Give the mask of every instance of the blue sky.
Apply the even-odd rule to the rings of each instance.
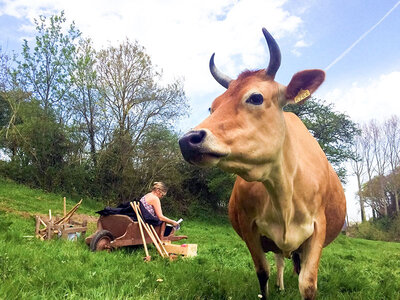
[[[212,78],[208,70],[208,61],[212,53],[216,52],[215,60],[218,68],[234,79],[244,69],[265,68],[268,64],[268,53],[261,31],[261,27],[266,27],[278,41],[282,52],[282,64],[275,79],[283,84],[287,84],[295,72],[305,69],[316,68],[324,69],[328,66],[394,7],[400,3],[396,0],[310,0],[306,1],[284,0],[275,1],[263,0],[204,0],[200,1],[162,0],[131,1],[125,0],[108,1],[104,0],[18,0],[4,1],[0,2],[0,44],[3,51],[20,53],[23,38],[32,39],[35,33],[33,22],[40,14],[49,15],[64,10],[68,21],[74,21],[85,36],[92,38],[97,48],[118,43],[126,38],[138,40],[145,47],[155,63],[163,69],[166,82],[175,78],[184,78],[185,89],[192,108],[192,116],[179,125],[183,131],[194,126],[207,116],[210,103],[224,90]],[[400,4],[373,30],[339,61],[328,70],[326,80],[314,96],[335,104],[336,110],[347,113],[356,122],[365,122],[373,118],[380,120],[394,114],[400,114],[400,98],[397,88],[400,82]],[[358,214],[354,198],[354,184],[351,179],[345,191],[351,208],[350,219],[355,220]]]

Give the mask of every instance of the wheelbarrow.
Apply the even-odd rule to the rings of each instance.
[[[140,232],[139,223],[126,215],[115,214],[115,215],[102,216],[98,219],[96,232],[85,239],[86,244],[89,245],[91,251],[112,250],[120,247],[136,245],[143,245],[143,240]],[[154,228],[161,241],[166,243],[188,238],[186,236],[175,236],[175,230],[173,227],[171,231],[165,236],[167,225],[163,221],[160,225],[154,226]],[[145,232],[144,233],[146,244],[152,243],[151,237]]]

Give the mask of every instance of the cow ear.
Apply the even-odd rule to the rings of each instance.
[[[298,103],[304,103],[311,95],[323,82],[325,78],[325,71],[317,69],[312,70],[307,70],[301,71],[295,74],[292,78],[290,82],[285,91],[285,96],[286,100],[283,106],[287,104]]]

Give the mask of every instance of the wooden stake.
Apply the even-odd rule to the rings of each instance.
[[[170,254],[165,250],[165,249],[162,242],[161,241],[153,226],[154,225],[150,225],[146,223],[145,222],[145,226],[152,232],[158,243],[160,247],[160,249],[164,251],[167,256]],[[141,212],[140,209],[140,205],[137,203],[136,202],[137,210],[138,210],[140,215],[143,217]]]
[[[63,201],[64,207],[63,205],[64,211],[63,209],[64,213],[64,218],[66,215],[66,196],[65,198],[64,196]]]
[[[35,235],[38,235],[39,234],[40,224],[40,220],[39,222],[40,217],[39,216],[35,216],[36,222],[35,231]]]
[[[163,258],[165,257],[156,239],[149,228],[145,225],[148,225],[142,219],[139,214],[137,214],[138,222],[142,222],[142,224],[146,231],[156,248],[159,253]],[[130,202],[130,203],[132,207],[136,212],[135,207],[136,207],[137,211],[140,213],[140,207],[139,207],[135,206],[138,204],[134,203]]]
[[[49,221],[51,221],[52,220],[51,209],[49,209]]]
[[[79,207],[82,202],[82,198],[66,215],[67,216],[65,216],[56,222],[55,224],[59,225],[64,223],[68,221],[73,215]]]
[[[40,217],[39,215],[38,219],[39,218],[40,223],[46,227],[47,227],[47,225]]]
[[[138,216],[138,221],[141,222],[146,231],[156,248],[160,255],[164,258],[164,255],[156,239],[152,233],[147,223],[145,223],[141,217],[141,213],[139,205],[135,203],[136,208],[139,213]]]
[[[48,224],[47,231],[47,239],[51,239],[53,235],[53,222],[50,220]]]
[[[141,221],[140,223],[138,220],[139,226],[139,227],[143,243],[145,251],[146,256],[147,257],[145,258],[150,257],[148,252],[147,245],[144,234],[142,227]],[[132,206],[132,208],[133,208],[137,216],[137,218],[139,218],[137,209],[135,208],[137,207]],[[130,204],[132,205],[132,203]]]
[[[169,254],[167,250],[165,248],[160,238],[155,230],[156,229],[152,226],[154,225],[150,225],[150,227],[156,238],[161,248],[168,257],[169,255]]]

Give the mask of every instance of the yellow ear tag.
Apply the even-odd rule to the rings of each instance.
[[[301,89],[298,93],[296,97],[294,98],[294,102],[297,103],[305,99],[311,95],[310,91],[307,89],[305,90]]]

